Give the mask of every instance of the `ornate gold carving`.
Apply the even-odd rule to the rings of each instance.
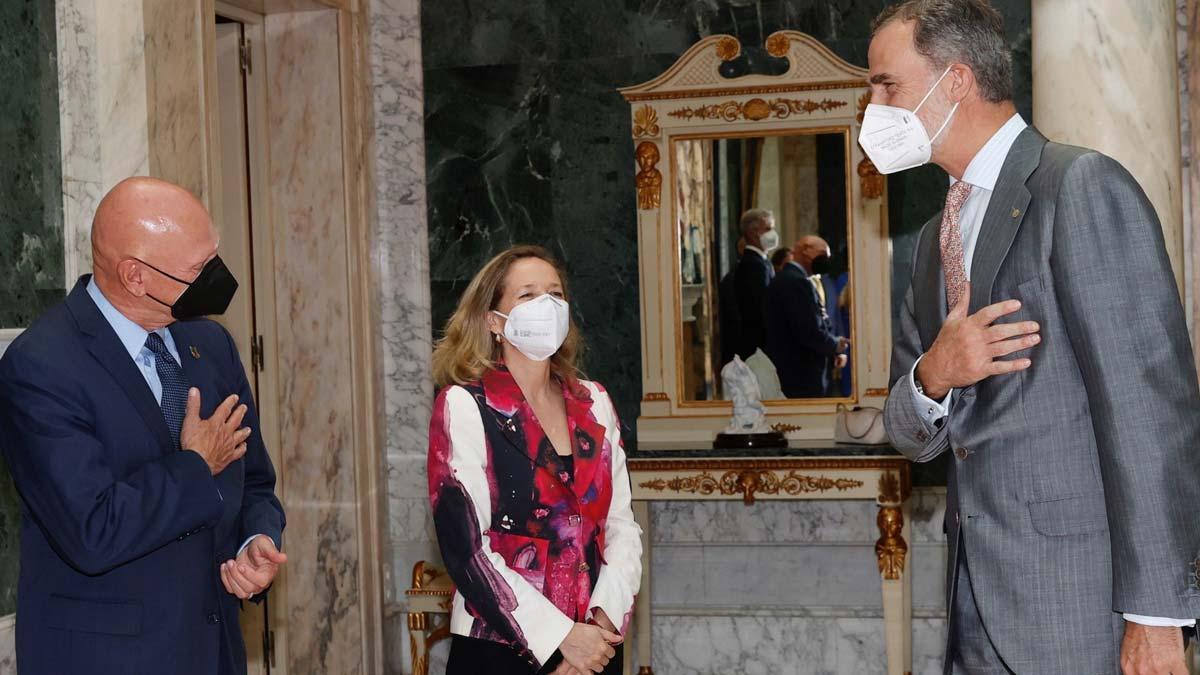
[[[786,57],[790,48],[790,39],[784,32],[777,32],[769,36],[766,41],[765,46],[768,53],[772,56],[779,58]]]
[[[660,153],[655,142],[643,141],[637,145],[635,155],[639,168],[635,179],[637,191],[638,209],[659,209],[661,202],[661,192],[663,179],[662,174],[656,167],[660,159]]]
[[[749,469],[784,471],[795,469],[810,471],[831,470],[884,470],[896,472],[906,494],[910,479],[910,461],[902,456],[889,457],[837,458],[769,458],[747,459],[724,458],[686,459],[628,459],[630,470],[641,472],[706,471],[723,471]]]
[[[903,516],[901,509],[895,506],[885,506],[880,508],[877,518],[877,524],[881,534],[875,545],[879,570],[884,579],[891,580],[899,579],[904,568],[908,547],[902,536]]]
[[[646,402],[657,401],[670,401],[668,394],[661,392],[651,392],[644,395],[642,400]]]
[[[779,119],[785,119],[793,115],[810,114],[819,110],[827,112],[848,105],[845,101],[826,99],[819,101],[808,99],[795,99],[777,98],[770,101],[759,98],[754,98],[744,103],[732,100],[723,103],[694,107],[685,107],[669,112],[670,116],[687,120],[695,118],[733,122],[742,119],[757,121],[773,116]]]
[[[776,423],[771,425],[772,430],[782,433],[785,433],[802,430],[803,426],[785,423]]]
[[[648,666],[641,666],[638,672],[638,675],[654,675],[652,667]]]
[[[633,138],[650,137],[657,137],[660,133],[656,111],[650,105],[644,105],[635,111],[633,118]]]
[[[886,388],[871,388],[864,391],[864,397],[885,397],[889,395],[890,391]]]
[[[857,104],[857,110],[856,121],[861,125],[865,114],[865,110],[871,99],[872,93],[868,90],[859,97]]]
[[[716,52],[719,58],[723,61],[729,61],[737,58],[740,53],[740,43],[736,39],[727,36],[718,41],[716,48]]]
[[[908,494],[902,494],[901,483],[900,478],[895,474],[889,471],[882,474],[879,481],[879,492],[878,503],[881,505],[895,505],[901,503]]]
[[[862,194],[865,199],[877,199],[882,197],[885,185],[885,177],[879,173],[872,161],[868,158],[864,157],[857,167],[857,173],[860,179]]]
[[[750,505],[756,501],[756,494],[780,494],[795,495],[833,490],[842,491],[863,486],[863,482],[858,480],[801,474],[792,470],[781,476],[774,471],[747,468],[727,471],[718,479],[706,471],[693,476],[684,476],[667,479],[656,479],[643,482],[638,486],[652,490],[694,493],[708,495],[718,492],[723,495],[741,494],[745,504]]]
[[[738,87],[699,89],[690,89],[682,91],[670,91],[635,93],[622,93],[628,103],[655,100],[666,100],[700,98],[723,96],[761,95],[809,91],[817,91],[865,88],[867,83],[860,79],[819,82],[765,85]]]
[[[431,565],[427,566],[427,562],[422,560],[417,562],[414,566],[412,574],[412,590],[424,590],[428,584],[432,583],[445,575],[443,571]]]

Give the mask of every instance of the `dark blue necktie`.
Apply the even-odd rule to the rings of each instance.
[[[181,429],[185,414],[189,386],[185,375],[181,367],[171,355],[163,340],[157,333],[152,332],[148,335],[145,346],[155,355],[155,367],[162,386],[161,409],[176,449],[179,449]]]

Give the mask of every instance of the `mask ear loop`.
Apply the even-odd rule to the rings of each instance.
[[[921,108],[937,87],[949,72],[953,65],[947,67],[938,79],[919,103],[913,111],[914,116],[920,108]],[[961,102],[956,102],[938,130],[930,139],[930,143],[936,140],[949,124]]]

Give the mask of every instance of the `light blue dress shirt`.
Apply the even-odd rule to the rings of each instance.
[[[156,400],[162,406],[162,385],[155,366],[155,355],[145,346],[149,332],[128,318],[115,308],[99,289],[93,277],[85,288],[93,301],[115,332],[149,386]],[[163,340],[169,352],[177,364],[181,365],[180,357],[171,333],[167,328],[160,328],[155,331]]]
[[[111,326],[147,383],[160,407],[163,392],[161,382],[155,366],[155,355],[145,345],[150,332],[141,327],[116,309],[100,290],[92,277],[86,288],[89,295],[107,321]],[[160,328],[155,331],[163,340],[170,354],[177,364],[182,365],[176,345],[168,328]],[[264,535],[253,535],[246,540],[239,549],[239,554],[255,537]]]

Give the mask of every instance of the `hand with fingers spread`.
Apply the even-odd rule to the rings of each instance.
[[[576,623],[559,647],[565,662],[582,673],[601,673],[615,654],[614,646],[619,644],[624,640],[620,635],[596,625]]]
[[[184,419],[180,435],[180,444],[183,449],[194,451],[204,459],[214,476],[220,474],[228,465],[242,457],[247,451],[246,442],[252,432],[248,427],[240,427],[248,407],[244,404],[238,406],[239,396],[232,395],[225,399],[208,419],[201,419],[199,415],[201,400],[199,389],[193,387],[189,390]]]
[[[1006,360],[1002,358],[1033,347],[1040,342],[1040,326],[1032,321],[996,324],[997,319],[1016,313],[1022,306],[1018,300],[1005,301],[988,306],[971,315],[967,315],[970,294],[969,286],[955,307],[951,310],[936,340],[918,364],[916,375],[927,396],[935,400],[943,399],[951,390],[970,386],[992,376],[1016,372],[1030,368],[1032,361],[1028,358]]]
[[[278,550],[270,537],[261,535],[254,538],[238,555],[236,559],[227,561],[221,565],[220,570],[222,581],[226,590],[240,599],[246,600],[268,588],[273,582],[280,568],[287,560],[287,556]]]

